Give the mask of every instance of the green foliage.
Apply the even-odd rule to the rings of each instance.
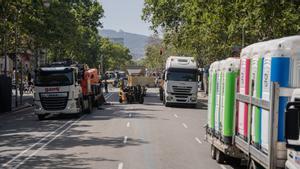
[[[197,58],[201,65],[207,64],[218,59],[231,56],[233,47],[242,46],[242,35],[244,29],[245,45],[260,41],[291,35],[298,34],[300,30],[300,5],[298,1],[268,0],[255,0],[257,1],[247,0],[243,1],[237,0],[186,0],[145,0],[142,19],[151,23],[154,30],[161,28],[165,31],[164,36],[164,43],[171,44],[176,48],[180,50],[185,50]]]
[[[131,59],[128,49],[122,46],[113,44],[107,40],[102,38],[98,33],[98,28],[102,26],[100,20],[104,15],[104,11],[100,3],[95,0],[47,0],[51,3],[49,7],[45,7],[42,0],[18,0],[12,1],[4,0],[0,0],[0,12],[1,16],[0,29],[2,52],[4,52],[3,42],[5,41],[7,46],[6,50],[9,54],[15,52],[15,47],[17,47],[20,52],[31,50],[36,56],[41,49],[46,49],[49,61],[60,60],[70,58],[79,62],[86,63],[92,67],[97,66],[100,62],[100,55],[105,56],[106,67],[111,68],[114,63],[122,62],[122,65]]]

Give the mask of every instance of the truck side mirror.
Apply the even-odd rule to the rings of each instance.
[[[289,102],[286,107],[286,111],[285,126],[285,131],[286,139],[294,140],[298,140],[299,138],[299,124],[300,110],[298,107],[300,106],[300,102]]]

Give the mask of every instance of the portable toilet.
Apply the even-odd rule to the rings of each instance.
[[[240,68],[240,59],[238,58],[229,58],[224,61],[222,66],[223,78],[223,95],[221,112],[220,119],[221,117],[222,135],[222,140],[227,144],[231,144],[234,133],[235,128],[235,113],[236,109],[235,105],[236,102],[235,95],[237,88],[237,79]]]
[[[263,100],[270,100],[271,91],[270,82],[278,82],[280,87],[288,87],[295,88],[300,87],[300,79],[299,75],[300,71],[300,35],[287,37],[275,40],[268,43],[269,48],[266,52],[265,56],[264,73]],[[284,124],[285,114],[285,106],[289,99],[289,98],[284,96],[280,96],[279,101],[278,116],[278,140],[279,142],[278,147],[280,148],[285,146]],[[269,144],[269,130],[270,119],[269,112],[263,109],[262,114],[262,121],[265,123],[262,123],[262,149],[264,152],[268,152]]]
[[[221,76],[220,89],[221,87],[220,92],[221,94],[220,99],[220,103],[219,120],[219,128],[220,134],[222,133],[224,125],[223,121],[224,109],[225,111],[224,107],[224,103],[225,97],[224,99],[225,89],[225,74],[224,72],[226,68],[227,60],[222,60],[220,64],[219,69]]]
[[[216,66],[218,66],[218,61],[216,61],[211,64],[209,71],[209,86],[208,103],[208,125],[209,131],[213,132],[215,127],[215,119],[216,101]]]
[[[218,65],[217,63],[215,68],[216,74],[216,98],[215,115],[215,122],[214,120],[215,126],[215,133],[216,135],[220,134],[220,118],[221,102],[221,98],[222,92],[221,94],[222,82],[222,75],[220,69],[220,67],[222,63],[222,61],[220,61],[219,63],[218,61]]]
[[[249,91],[250,85],[249,80],[250,82],[250,61],[251,63],[250,57],[252,46],[251,48],[251,45],[242,50],[241,54],[240,63],[240,67],[239,86],[239,93],[245,95],[249,95]],[[248,140],[248,110],[249,106],[248,103],[240,102],[238,102],[238,106],[237,119],[238,117],[237,124],[237,135],[244,139],[244,140]]]
[[[250,84],[250,95],[253,97],[257,98],[261,98],[261,94],[262,90],[261,91],[262,83],[262,74],[263,56],[262,58],[263,52],[263,47],[264,43],[262,41],[261,43],[257,43],[253,45],[253,48],[252,53],[250,57],[251,59],[251,63]],[[252,142],[256,147],[260,147],[261,137],[261,111],[260,107],[252,106],[252,110],[251,115],[252,119],[251,122],[251,136]]]

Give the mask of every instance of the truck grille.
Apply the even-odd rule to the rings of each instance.
[[[66,108],[68,100],[68,94],[65,95],[67,96],[50,96],[46,97],[42,96],[42,94],[41,93],[40,98],[42,106],[45,110],[53,111],[60,110],[64,110]]]
[[[172,88],[174,92],[174,93],[183,94],[187,94],[191,93],[192,87],[185,86],[187,87],[181,86],[172,86]]]

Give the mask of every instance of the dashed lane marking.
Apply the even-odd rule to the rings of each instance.
[[[188,128],[188,126],[184,123],[182,123],[182,124],[184,128]]]
[[[202,143],[199,138],[195,137],[195,139],[199,144],[203,144]]]
[[[178,115],[176,114],[173,115],[175,116],[173,117],[178,118]]]
[[[118,165],[118,169],[123,169],[123,163],[119,163]]]
[[[126,136],[124,136],[124,140],[123,143],[126,144],[127,142],[128,137]]]
[[[127,122],[126,126],[129,128],[130,126],[130,122]]]

